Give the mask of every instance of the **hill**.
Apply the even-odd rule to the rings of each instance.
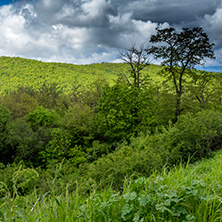
[[[93,82],[98,79],[104,79],[111,83],[121,74],[125,75],[129,75],[129,68],[127,64],[118,63],[107,63],[84,65],[78,65],[59,63],[47,63],[39,61],[14,57],[0,57],[0,95],[4,92],[9,92],[14,90],[21,86],[26,86],[31,87],[37,89],[42,86],[43,83],[57,83],[60,89],[66,92],[74,85],[78,83],[84,86]],[[149,66],[145,71],[146,72],[153,75],[159,71],[161,67],[154,65]]]

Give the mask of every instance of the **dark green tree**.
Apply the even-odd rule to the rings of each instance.
[[[185,28],[178,34],[174,28],[169,28],[161,29],[157,28],[157,33],[151,36],[150,41],[152,43],[158,43],[158,46],[153,46],[146,51],[153,54],[155,59],[162,58],[162,65],[164,65],[164,72],[173,83],[175,88],[176,97],[175,116],[175,121],[176,123],[182,111],[181,105],[182,97],[184,91],[184,76],[189,74],[193,68],[197,65],[202,65],[205,58],[215,59],[213,49],[214,44],[209,41],[208,35],[204,32],[202,28],[196,27],[192,29]]]
[[[3,105],[0,105],[0,155],[0,162],[5,163],[11,162],[12,161],[13,151],[9,145],[8,142],[9,131],[10,125],[11,115],[10,111],[6,109]]]

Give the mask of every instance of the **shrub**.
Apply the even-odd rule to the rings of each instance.
[[[27,93],[29,92],[25,92],[29,89],[22,89],[22,88],[17,91],[11,93],[5,96],[2,100],[2,102],[5,106],[7,108],[10,110],[14,119],[19,118],[24,116],[35,109],[35,108],[39,106],[39,104],[36,99],[32,96]]]
[[[177,123],[174,127],[169,130],[168,135],[168,146],[170,150],[171,154],[171,163],[177,163],[181,160],[186,162],[191,156],[191,162],[211,155],[212,151],[219,149],[221,149],[222,139],[222,116],[221,112],[217,111],[208,110],[204,110],[194,115],[188,114],[180,117],[179,121]]]
[[[133,176],[133,177],[146,176],[150,176],[155,170],[159,171],[162,167],[164,163],[162,156],[160,151],[154,148],[148,147],[141,148],[136,150],[130,145],[126,146],[124,144],[120,146],[119,150],[116,151],[100,158],[88,166],[85,171],[86,175],[85,174],[86,180],[90,180],[95,181],[97,185],[98,183],[100,188],[104,188],[111,185],[115,190],[121,190],[124,182],[125,178]]]

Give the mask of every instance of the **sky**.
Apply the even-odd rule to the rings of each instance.
[[[156,33],[156,27],[164,28],[173,27],[177,30],[184,28],[202,27],[209,36],[210,42],[215,43],[214,51],[216,58],[215,60],[206,60],[204,69],[215,69],[222,72],[222,0],[116,0],[10,0],[0,0],[0,55],[9,56],[16,56],[26,58],[35,59],[48,62],[63,62],[77,64],[85,64],[105,62],[121,62],[118,58],[119,52],[130,47],[135,44],[137,45],[144,44],[149,47],[149,40],[151,35]]]

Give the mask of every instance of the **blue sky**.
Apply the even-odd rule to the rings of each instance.
[[[148,47],[150,36],[156,33],[156,28],[159,26],[163,28],[172,26],[178,30],[184,28],[203,27],[204,31],[208,34],[210,41],[215,43],[214,51],[216,58],[215,60],[206,60],[204,69],[218,70],[222,71],[222,4],[221,0],[145,0],[20,0],[14,1],[4,0],[0,0],[0,55],[11,56],[16,56],[50,62],[62,62],[78,64],[84,64],[106,62],[121,62],[117,59],[120,51],[129,48],[134,44],[138,44],[145,43]]]
[[[16,1],[19,1],[17,0],[0,0],[0,6],[5,5],[7,5],[12,3]]]

